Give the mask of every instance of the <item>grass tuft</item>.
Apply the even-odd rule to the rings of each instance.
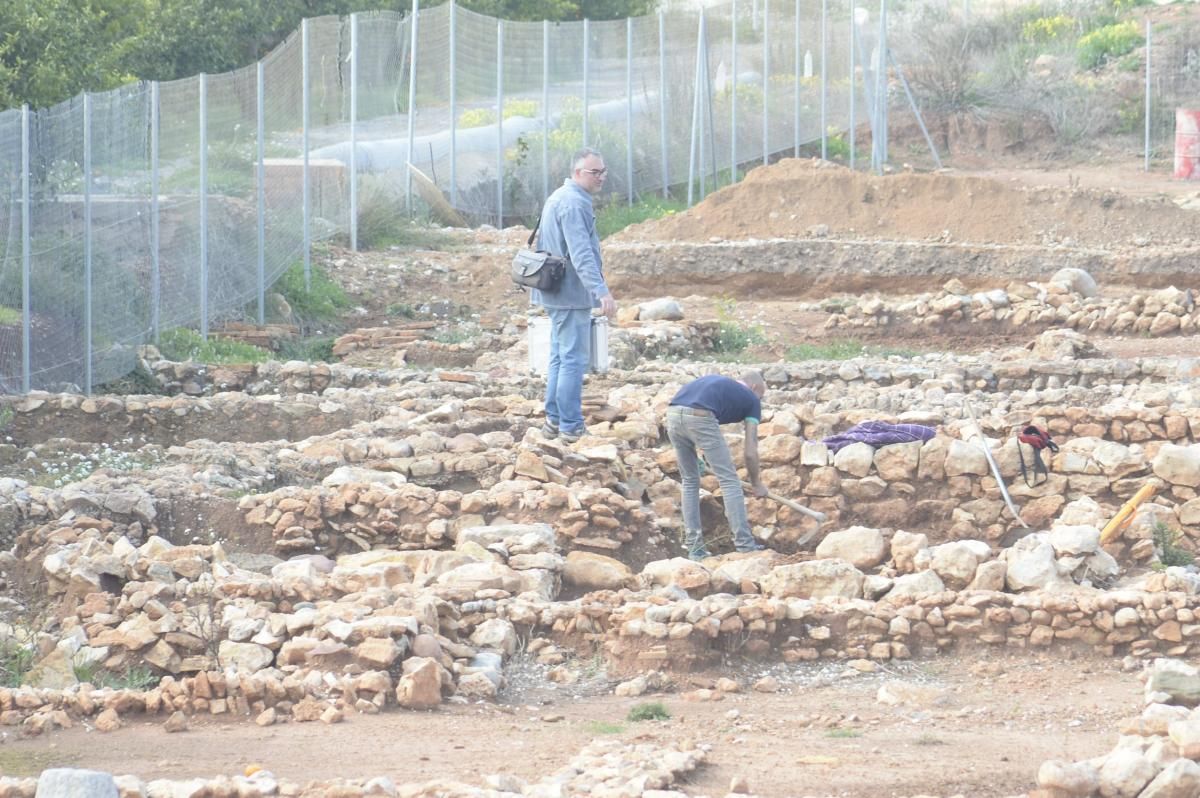
[[[629,712],[626,719],[631,722],[638,722],[650,720],[666,720],[671,717],[669,712],[661,702],[645,702],[634,706]]]
[[[598,236],[603,239],[631,225],[683,211],[687,205],[682,201],[651,196],[647,196],[631,206],[624,201],[616,200],[608,204],[598,211],[596,221]]]

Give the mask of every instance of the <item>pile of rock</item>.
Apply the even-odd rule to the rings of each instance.
[[[1145,705],[1141,715],[1122,722],[1119,741],[1109,754],[1078,762],[1046,761],[1038,769],[1036,798],[1082,798],[1094,796],[1113,798],[1183,798],[1200,794],[1200,713],[1200,670],[1180,660],[1158,658],[1144,671]]]

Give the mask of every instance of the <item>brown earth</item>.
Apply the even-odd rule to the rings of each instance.
[[[1117,720],[1139,712],[1140,684],[1134,674],[1121,672],[1120,663],[1059,649],[1049,654],[980,651],[937,660],[887,664],[874,674],[860,674],[837,663],[771,666],[788,693],[733,693],[717,703],[688,701],[678,692],[632,699],[597,693],[608,684],[594,681],[572,687],[515,689],[501,705],[450,705],[429,713],[394,711],[375,716],[350,715],[347,722],[332,726],[317,723],[277,725],[264,730],[244,720],[194,719],[187,733],[165,735],[158,723],[136,722],[108,735],[77,727],[35,740],[12,740],[0,749],[0,769],[16,775],[66,765],[139,775],[143,780],[237,774],[248,764],[259,764],[282,778],[297,781],[388,776],[398,783],[444,778],[479,784],[484,774],[507,773],[535,781],[556,771],[594,737],[614,735],[628,741],[692,741],[712,745],[708,764],[681,787],[690,795],[724,795],[733,776],[745,777],[756,794],[764,796],[836,795],[845,798],[960,794],[978,798],[1009,796],[1032,790],[1038,766],[1047,759],[1077,760],[1108,753],[1116,739]],[[721,672],[680,678],[681,691],[732,675],[748,686],[766,666],[736,661]],[[633,705],[659,700],[672,715],[668,721],[632,723],[625,718]],[[876,700],[880,686],[894,680],[914,686],[913,702],[891,706]]]
[[[627,228],[614,239],[620,241],[653,241],[808,237],[815,226],[824,225],[831,237],[846,235],[908,240],[941,240],[976,243],[1041,244],[1071,241],[1075,246],[1101,248],[1130,246],[1136,240],[1158,244],[1182,242],[1196,237],[1196,215],[1163,196],[1132,197],[1115,189],[1035,186],[952,172],[874,176],[817,160],[784,159],[766,168],[753,169],[742,182],[715,192],[689,211]]]

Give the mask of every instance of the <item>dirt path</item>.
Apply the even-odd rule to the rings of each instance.
[[[509,773],[532,781],[550,775],[594,737],[612,733],[626,740],[691,741],[712,745],[709,763],[684,787],[689,794],[723,794],[734,776],[745,776],[756,793],[764,796],[827,795],[853,797],[962,793],[978,798],[1012,795],[1030,790],[1039,764],[1050,757],[1076,760],[1106,753],[1115,741],[1117,720],[1139,711],[1140,682],[1115,661],[1055,655],[1010,655],[1000,650],[922,662],[894,663],[876,673],[859,673],[836,662],[770,667],[787,692],[730,694],[716,702],[688,701],[681,692],[633,699],[561,687],[559,695],[543,686],[509,695],[502,705],[449,705],[433,713],[393,711],[377,716],[354,715],[341,725],[287,724],[263,729],[245,721],[194,720],[188,733],[165,735],[158,723],[137,722],[106,736],[80,727],[31,740],[11,740],[0,751],[4,772],[27,773],[62,764],[154,778],[184,778],[236,773],[252,762],[294,781],[387,775],[398,783],[444,778],[478,784],[485,774]],[[734,663],[726,672],[679,678],[683,692],[731,672],[748,686],[765,666]],[[672,715],[669,720],[632,723],[625,719],[632,706],[647,700],[661,701]],[[881,687],[900,682],[895,694],[911,694],[908,702],[892,706],[876,700]]]

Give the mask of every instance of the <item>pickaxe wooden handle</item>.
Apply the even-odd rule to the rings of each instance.
[[[766,497],[795,511],[814,519],[820,523],[826,522],[827,518],[826,514],[811,509],[791,500],[781,496],[772,492],[768,492]],[[753,487],[749,482],[742,481],[743,487],[752,491]]]

